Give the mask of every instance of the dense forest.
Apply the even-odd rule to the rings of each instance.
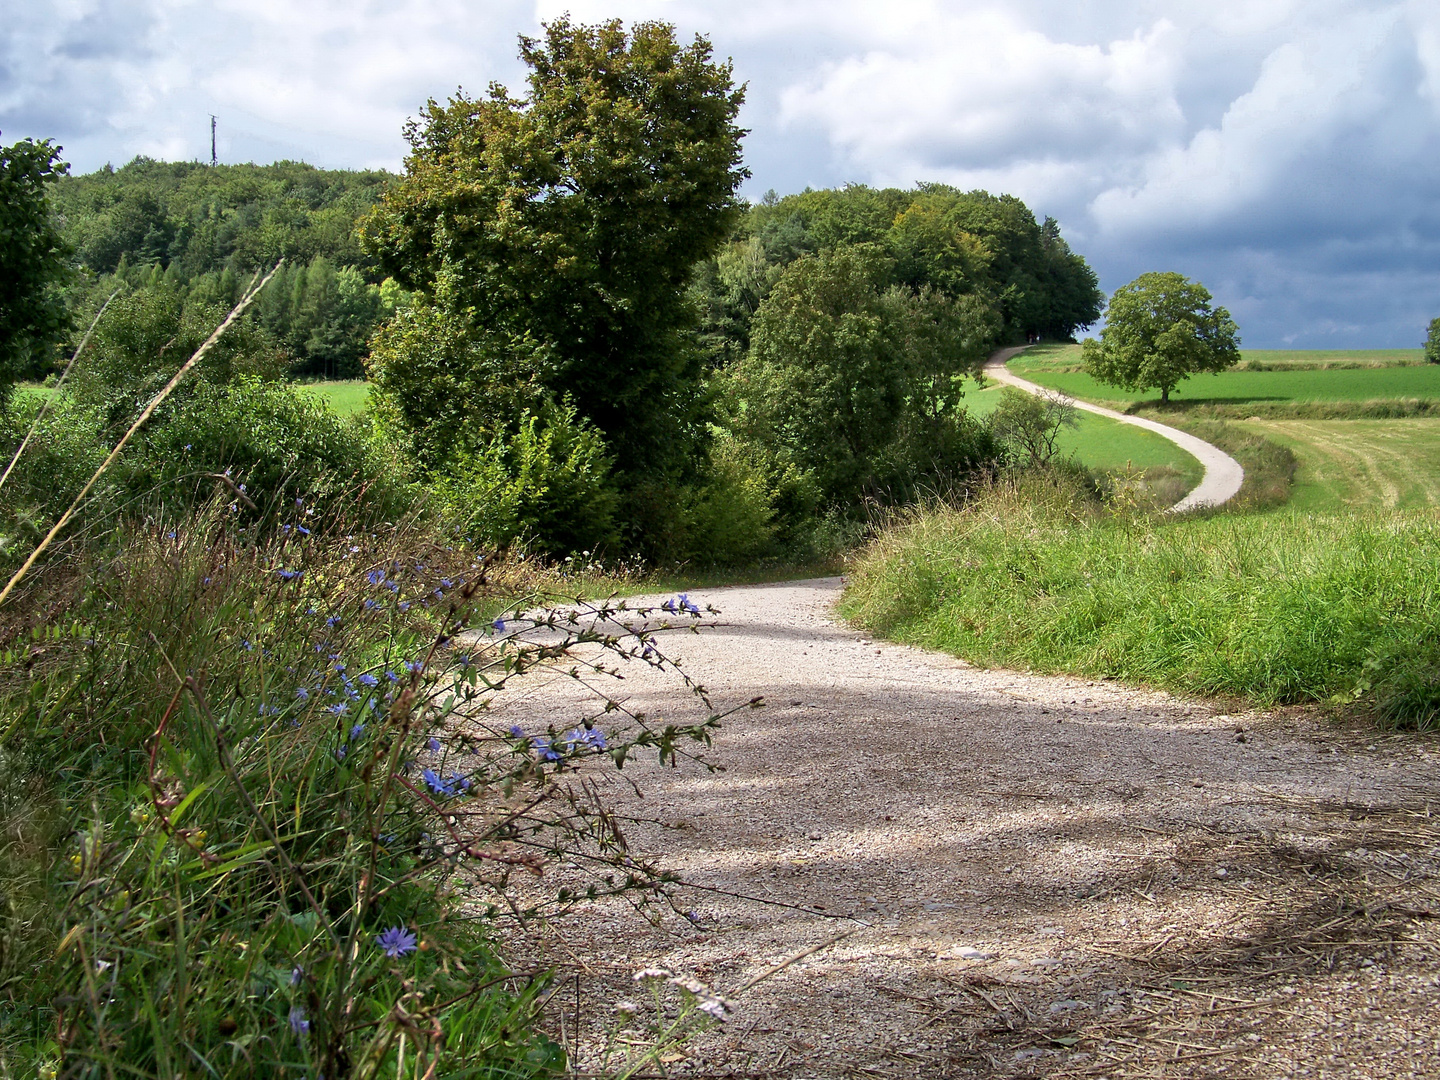
[[[276,346],[283,350],[292,376],[361,378],[370,333],[401,297],[375,277],[373,262],[359,245],[355,226],[395,177],[380,171],[321,170],[298,162],[210,166],[138,158],[118,170],[109,167],[88,175],[59,177],[52,186],[51,199],[79,273],[72,298],[78,328],[118,285],[127,293],[148,292],[178,310],[229,307],[254,271],[287,261],[262,298],[257,316]]]

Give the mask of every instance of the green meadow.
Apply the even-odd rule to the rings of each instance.
[[[1171,393],[1172,406],[1213,403],[1246,404],[1389,401],[1409,399],[1440,400],[1440,365],[1308,368],[1296,364],[1288,370],[1239,370],[1193,376],[1181,382]],[[1101,383],[1076,368],[1080,364],[1079,347],[1071,346],[1063,353],[1052,352],[1036,358],[1019,357],[1008,365],[1012,370],[1038,384],[1082,399],[1125,407],[1160,401],[1158,391],[1130,392]]]

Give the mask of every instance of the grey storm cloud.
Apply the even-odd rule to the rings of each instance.
[[[1147,269],[1175,269],[1199,278],[1235,313],[1249,345],[1381,346],[1417,344],[1429,319],[1440,313],[1440,6],[1429,0],[1117,0],[1103,5],[1051,0],[787,0],[488,0],[349,0],[41,0],[0,26],[0,127],[7,137],[54,136],[79,170],[134,157],[206,158],[209,112],[220,116],[222,160],[301,158],[326,166],[398,166],[405,150],[401,129],[428,97],[521,80],[514,39],[567,10],[578,21],[661,19],[709,36],[746,84],[750,195],[850,182],[903,185],[929,180],[1015,193],[1039,213],[1055,216],[1110,290]]]

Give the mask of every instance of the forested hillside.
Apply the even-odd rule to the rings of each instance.
[[[372,208],[394,176],[380,171],[323,170],[299,162],[212,166],[137,158],[122,168],[56,179],[50,196],[80,273],[72,302],[80,325],[116,287],[165,296],[172,305],[196,309],[231,305],[251,273],[285,258],[287,265],[265,291],[258,318],[285,355],[293,375],[360,378],[370,332],[399,297],[393,287],[382,300],[382,283],[358,241],[355,223]]]

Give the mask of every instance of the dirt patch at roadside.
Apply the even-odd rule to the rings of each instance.
[[[710,756],[724,772],[632,762],[621,775],[591,771],[627,824],[628,842],[689,883],[676,891],[677,911],[639,913],[621,900],[602,901],[510,944],[561,969],[549,1019],[582,1067],[622,1024],[609,1007],[636,994],[632,974],[652,965],[698,979],[735,1000],[736,1014],[665,1061],[663,1074],[747,1077],[1432,1077],[1440,1074],[1440,754],[1426,739],[1343,729],[1306,715],[1226,714],[1211,705],[1095,681],[976,669],[947,656],[872,641],[833,619],[838,578],[694,594],[722,611],[697,634],[666,643],[722,709],[764,694],[768,707],[729,717]],[[533,675],[522,692],[504,695],[489,721],[565,724],[589,704],[577,683],[550,674]],[[667,679],[634,664],[604,692],[650,714],[690,720],[701,710]],[[739,986],[788,960],[792,961],[739,995]]]

